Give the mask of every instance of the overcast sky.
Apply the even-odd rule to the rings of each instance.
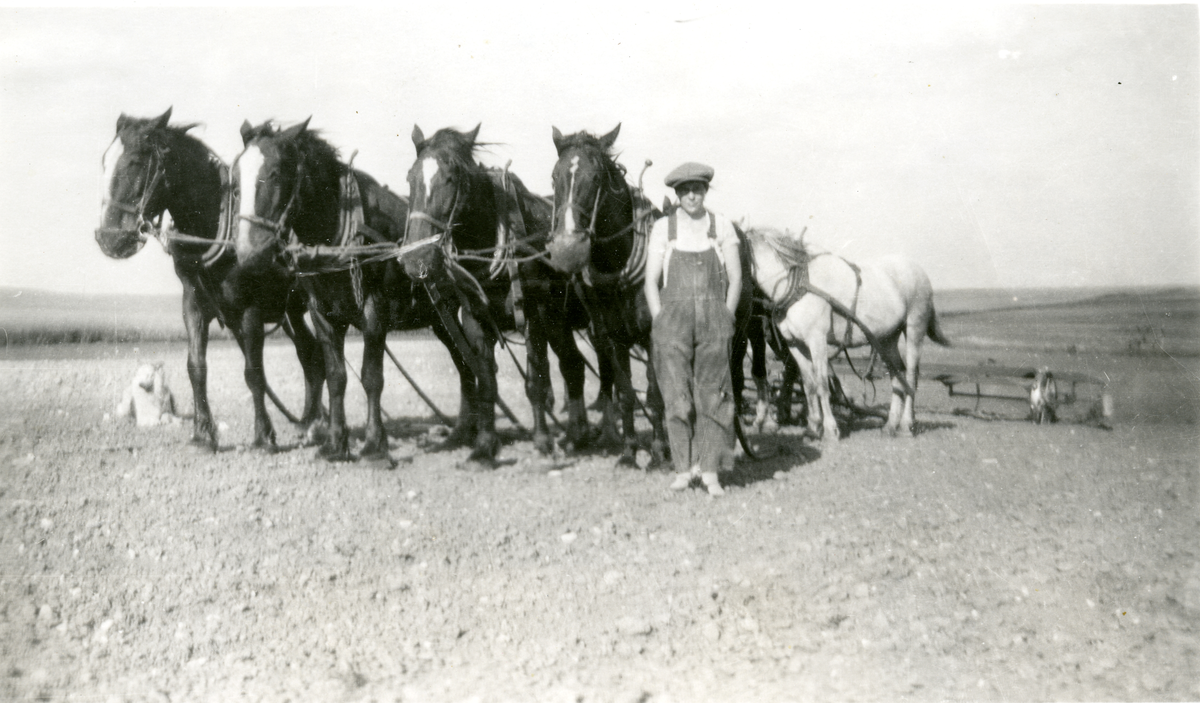
[[[670,2],[643,9],[634,4],[580,3],[553,12],[517,2],[455,10],[431,1],[413,8],[0,9],[0,285],[91,293],[168,293],[181,290],[167,257],[153,241],[131,260],[109,261],[96,246],[101,155],[112,139],[117,115],[154,116],[173,106],[174,122],[202,122],[193,132],[229,162],[240,152],[239,125],[273,118],[286,125],[308,118],[346,157],[358,149],[355,164],[402,193],[413,159],[412,128],[481,127],[480,139],[494,143],[479,158],[512,168],[534,191],[548,193],[555,157],[550,127],[603,133],[622,123],[617,147],[632,179],[649,158],[646,186],[656,203],[668,192],[661,179],[682,160],[704,161],[717,169],[709,206],[745,222],[808,230],[810,240],[857,261],[894,251],[914,256],[928,271],[936,288],[1200,284],[1200,97],[1200,29],[1196,5],[923,6],[851,5],[843,10],[780,9],[784,3]]]

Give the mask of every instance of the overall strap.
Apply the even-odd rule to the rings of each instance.
[[[677,210],[668,216],[668,241],[673,242],[677,236]],[[717,239],[715,217],[711,211],[708,211],[709,223],[707,234],[708,239],[715,241]]]

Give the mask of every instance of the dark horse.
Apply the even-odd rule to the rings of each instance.
[[[413,287],[394,257],[408,213],[407,203],[367,174],[341,162],[335,149],[309,128],[308,120],[280,132],[268,122],[256,127],[244,122],[241,131],[245,148],[234,163],[234,180],[240,196],[240,220],[236,243],[238,261],[271,261],[294,270],[324,352],[326,377],[330,396],[330,432],[320,451],[329,460],[351,459],[344,408],[346,382],[344,339],[350,324],[361,330],[364,342],[361,378],[367,397],[367,422],[361,456],[387,458],[388,446],[380,408],[386,335],[390,329],[413,329],[429,325],[430,320],[414,303]]]
[[[493,352],[501,326],[524,327],[527,350],[526,392],[533,409],[535,446],[545,454],[554,448],[544,415],[553,409],[547,343],[556,352],[566,388],[568,412],[566,443],[569,449],[584,444],[589,437],[583,395],[585,360],[576,345],[572,330],[587,323],[580,302],[568,291],[568,279],[543,261],[552,208],[548,201],[530,193],[520,180],[509,172],[486,168],[474,160],[479,126],[468,133],[443,128],[427,140],[419,126],[412,133],[417,156],[408,176],[412,206],[406,238],[404,263],[409,276],[432,282],[430,290],[448,289],[443,297],[462,302],[462,322],[478,369],[462,369],[465,404],[467,391],[474,391],[475,444],[477,452],[494,439],[495,366]],[[473,370],[476,385],[472,390],[467,380]]]
[[[267,388],[262,362],[264,323],[283,320],[295,343],[305,379],[305,400],[300,423],[311,428],[321,419],[321,396],[324,373],[321,351],[303,319],[303,298],[288,295],[295,282],[287,270],[269,261],[242,261],[235,256],[222,213],[222,198],[227,194],[228,172],[224,164],[203,144],[186,132],[195,125],[169,126],[170,108],[162,116],[143,120],[122,115],[117,119],[115,139],[104,159],[105,181],[101,224],[95,236],[103,252],[112,258],[125,259],[139,251],[149,235],[159,236],[173,260],[175,271],[183,286],[182,309],[189,342],[187,367],[194,400],[194,428],[192,442],[217,450],[217,430],[208,404],[206,355],[209,326],[214,318],[231,330],[241,347],[245,358],[244,377],[252,393],[255,416],[255,447],[273,448],[276,436],[263,402]],[[175,232],[161,232],[156,224],[169,211]]]
[[[620,126],[600,138],[583,131],[566,137],[555,127],[552,132],[559,159],[552,170],[555,216],[548,250],[551,264],[576,282],[589,310],[597,356],[611,361],[620,404],[624,441],[619,464],[634,465],[638,443],[634,422],[636,397],[631,380],[630,349],[637,344],[651,354],[651,319],[643,290],[646,239],[653,221],[659,215],[638,189],[626,183],[625,170],[616,163],[611,151]],[[652,427],[651,462],[655,465],[665,460],[667,450],[662,399],[651,363],[646,368],[648,385],[646,407]]]

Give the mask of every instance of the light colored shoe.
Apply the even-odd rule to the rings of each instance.
[[[724,490],[721,486],[719,481],[718,474],[714,472],[702,474],[702,480],[710,496],[721,496],[725,494]]]
[[[693,475],[689,473],[676,473],[675,478],[670,487],[671,490],[680,491],[687,489],[690,485],[693,477]]]

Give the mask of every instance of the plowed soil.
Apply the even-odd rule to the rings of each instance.
[[[499,467],[483,470],[464,462],[466,450],[434,452],[440,434],[432,413],[392,368],[385,396],[394,468],[377,463],[326,464],[277,413],[280,452],[248,450],[253,422],[236,347],[221,341],[211,351],[210,394],[223,434],[216,455],[189,448],[190,422],[140,430],[110,416],[139,362],[163,360],[180,408],[191,409],[182,345],[69,345],[8,351],[0,370],[0,699],[60,701],[399,701],[1200,700],[1200,509],[1195,411],[1198,363],[1125,355],[1092,360],[1114,379],[1117,412],[1111,431],[1079,422],[1040,426],[1022,421],[1018,402],[1009,421],[957,415],[939,384],[925,383],[915,439],[892,439],[861,422],[838,444],[806,440],[794,426],[753,438],[764,458],[740,458],[719,500],[699,489],[671,493],[668,473],[620,468],[603,452],[542,458],[506,420]],[[394,337],[391,348],[445,412],[457,411],[453,368],[436,340]],[[285,400],[300,399],[298,364],[287,344],[267,346],[268,377]],[[527,424],[529,410],[511,363],[501,351],[502,395]],[[362,391],[352,387],[347,406],[354,427],[363,425]]]

